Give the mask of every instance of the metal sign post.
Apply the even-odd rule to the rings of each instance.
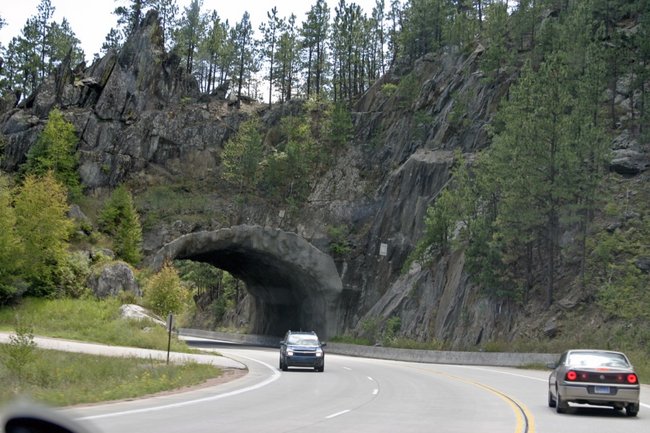
[[[173,314],[171,313],[170,312],[167,318],[168,339],[167,356],[167,364],[169,364],[170,353],[171,343],[171,337],[173,325]]]

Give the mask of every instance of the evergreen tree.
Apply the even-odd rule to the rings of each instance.
[[[260,164],[263,158],[263,151],[262,146],[263,138],[260,132],[260,127],[259,120],[255,117],[241,124],[236,136],[228,141],[225,145],[222,156],[224,170],[222,175],[225,180],[238,187],[241,194],[247,193],[255,188],[260,178]]]
[[[186,7],[177,32],[176,42],[177,44],[175,48],[180,52],[185,64],[185,70],[191,74],[194,68],[194,60],[205,29],[206,21],[205,17],[201,14],[202,0],[192,0],[189,7]]]
[[[213,11],[210,21],[209,29],[204,39],[200,42],[199,55],[203,70],[201,83],[203,88],[206,93],[210,93],[212,91],[228,77],[228,66],[226,66],[226,71],[220,73],[219,69],[222,65],[224,54],[228,43],[227,36],[228,35],[227,24],[221,21],[216,11]]]
[[[262,48],[261,53],[269,62],[268,72],[269,90],[268,96],[269,100],[269,106],[271,106],[273,97],[273,89],[275,86],[276,77],[274,76],[275,68],[275,58],[277,53],[278,41],[279,38],[284,26],[284,22],[277,14],[277,8],[273,7],[267,14],[268,21],[260,26],[260,30],[262,34],[262,38],[261,42]]]
[[[140,24],[140,22],[144,15],[146,7],[148,6],[149,0],[115,0],[116,3],[122,3],[126,1],[126,5],[122,4],[115,8],[113,14],[117,16],[117,29],[121,34],[122,39],[126,40]]]
[[[253,35],[253,31],[249,13],[245,12],[241,21],[236,24],[232,34],[236,56],[235,74],[235,78],[237,82],[237,92],[238,104],[242,96],[242,90],[245,84],[250,84],[253,74],[257,71],[256,56]]]
[[[286,26],[279,39],[275,65],[276,89],[280,96],[280,102],[290,101],[293,95],[299,64],[299,56],[298,31],[296,25],[296,17],[293,13],[287,21]]]
[[[330,11],[325,0],[317,0],[310,10],[307,14],[307,20],[302,27],[302,45],[307,51],[307,58],[304,60],[306,73],[306,97],[313,95],[318,96],[323,89],[327,68],[326,45],[329,34],[329,25]]]
[[[124,185],[121,185],[115,189],[105,204],[100,215],[100,226],[103,231],[113,237],[114,245],[117,255],[125,261],[134,265],[140,262],[142,255],[141,249],[142,245],[142,229],[140,223],[138,214],[133,201],[132,195]]]
[[[56,180],[53,174],[48,172],[41,177],[30,175],[25,178],[16,195],[15,201],[16,231],[24,248],[21,257],[21,274],[30,285],[25,295],[38,296],[49,296],[56,295],[62,291],[57,278],[60,267],[65,265],[67,256],[68,241],[73,225],[67,216],[69,207],[67,203],[67,192],[64,186]]]
[[[79,177],[77,170],[78,158],[76,151],[76,147],[79,140],[74,127],[71,123],[64,119],[63,114],[57,109],[53,109],[49,114],[48,120],[36,143],[29,151],[26,162],[22,169],[24,173],[41,176],[51,171],[57,180],[67,187],[71,197],[78,197],[82,194]]]

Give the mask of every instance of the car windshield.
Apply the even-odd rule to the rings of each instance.
[[[568,361],[568,364],[572,366],[595,367],[610,367],[627,368],[631,366],[623,355],[618,353],[602,352],[579,352],[570,354]]]
[[[290,335],[287,340],[288,343],[291,344],[309,346],[319,346],[318,338],[313,335]]]

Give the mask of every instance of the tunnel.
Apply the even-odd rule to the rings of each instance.
[[[333,259],[296,234],[276,229],[257,226],[243,225],[211,231],[196,232],[184,235],[163,246],[156,254],[153,261],[154,268],[159,269],[166,260],[182,259],[204,262],[226,271],[245,283],[249,293],[254,299],[255,313],[251,320],[251,332],[256,334],[281,336],[288,330],[315,330],[321,338],[333,337],[339,331],[337,317],[342,289],[342,283]]]

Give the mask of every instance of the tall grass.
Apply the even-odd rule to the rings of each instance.
[[[199,384],[210,378],[219,376],[223,371],[213,366],[193,363],[182,365],[167,364],[158,361],[132,358],[117,358],[69,353],[47,350],[35,349],[34,359],[22,367],[23,373],[19,379],[4,363],[0,361],[0,404],[6,403],[19,396],[24,397],[53,406],[64,406],[136,397],[172,389]],[[6,345],[0,345],[0,357],[6,349]]]
[[[0,330],[12,332],[18,323],[29,326],[36,335],[86,341],[108,344],[163,350],[167,349],[168,334],[164,328],[147,320],[127,320],[120,318],[119,312],[120,302],[116,299],[109,298],[104,300],[88,299],[25,299],[17,306],[0,308]],[[172,342],[172,351],[190,352],[186,344],[174,338]]]

